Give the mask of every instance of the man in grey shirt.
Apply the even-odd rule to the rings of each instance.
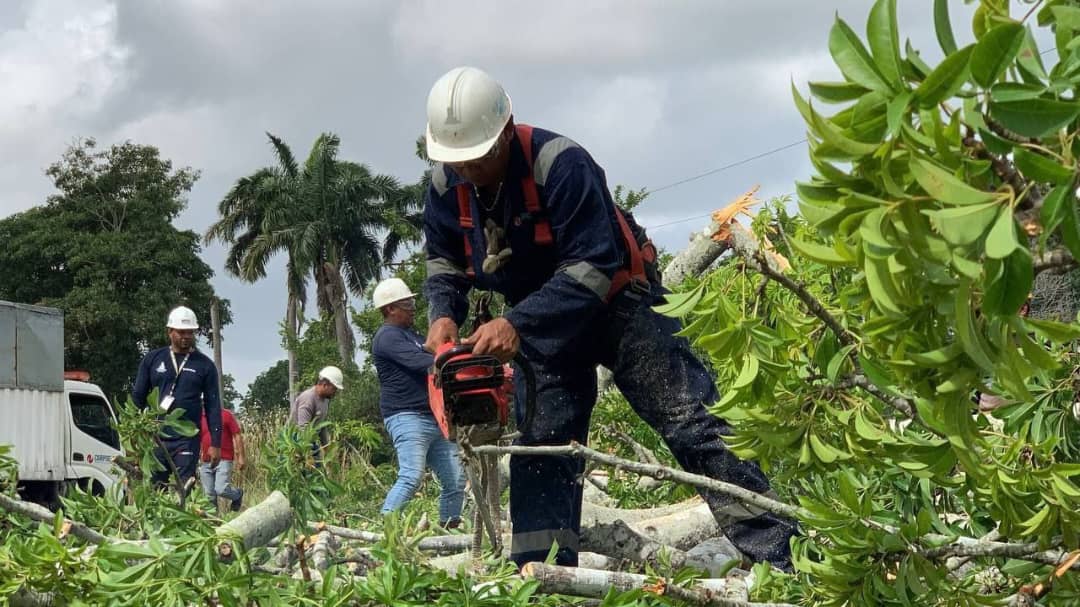
[[[339,368],[332,366],[327,366],[320,371],[315,385],[299,394],[290,406],[288,422],[293,425],[303,427],[309,424],[317,425],[327,420],[330,399],[334,397],[338,391],[344,389],[342,372]],[[319,445],[313,445],[313,450],[317,458],[330,442],[328,428],[324,427],[319,430]]]

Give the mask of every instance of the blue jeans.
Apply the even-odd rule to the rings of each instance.
[[[214,469],[208,461],[200,464],[200,475],[204,490],[215,510],[218,508],[217,499],[219,497],[232,501],[240,499],[243,494],[240,489],[230,484],[233,461],[222,459]]]
[[[456,444],[444,438],[432,414],[417,412],[403,412],[391,416],[385,420],[385,426],[392,439],[399,463],[399,470],[397,480],[387,495],[381,510],[383,514],[398,510],[415,495],[421,484],[426,466],[430,466],[438,479],[441,487],[439,510],[440,521],[444,522],[460,517],[464,498],[465,475],[459,457],[458,448]]]

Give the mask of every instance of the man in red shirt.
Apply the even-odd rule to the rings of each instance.
[[[231,511],[239,511],[242,502],[243,490],[230,484],[231,475],[235,462],[235,468],[238,472],[243,470],[245,463],[244,447],[241,428],[232,412],[222,407],[221,412],[222,427],[221,438],[221,460],[215,467],[207,454],[210,437],[205,414],[203,415],[200,436],[204,446],[200,474],[204,490],[216,511],[218,510],[218,497],[230,500]]]

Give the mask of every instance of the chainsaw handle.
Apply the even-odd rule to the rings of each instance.
[[[438,355],[434,361],[434,367],[439,368],[450,359],[461,354],[471,354],[473,350],[473,344],[456,343],[454,346]]]

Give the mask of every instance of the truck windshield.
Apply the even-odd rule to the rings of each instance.
[[[110,411],[106,402],[97,396],[87,394],[71,393],[70,398],[72,417],[75,424],[82,432],[118,450],[120,449],[120,441],[118,433],[115,428],[111,425],[112,419]]]

